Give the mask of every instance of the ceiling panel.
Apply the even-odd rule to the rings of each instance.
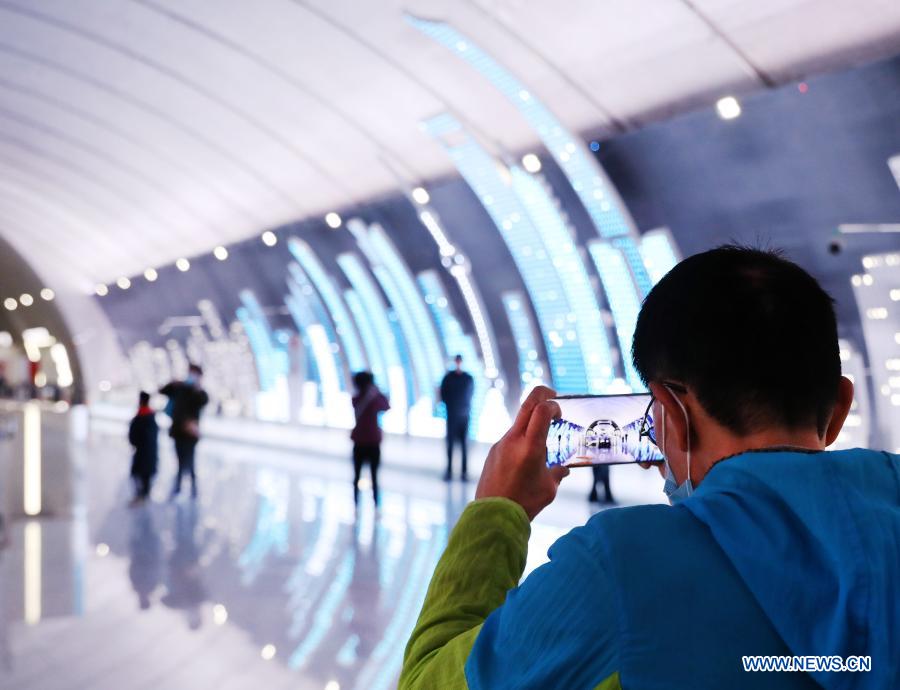
[[[752,3],[729,0],[570,0],[564,4],[525,0],[263,0],[251,3],[234,0],[42,0],[0,0],[0,229],[52,286],[83,289],[243,238],[294,219],[352,205],[397,187],[396,173],[416,183],[453,170],[445,153],[418,127],[421,120],[449,108],[466,121],[495,152],[531,147],[538,140],[517,111],[464,61],[415,30],[403,13],[448,21],[505,65],[572,130],[616,132],[688,107],[707,104],[719,94],[757,89],[768,76],[775,82],[900,50],[900,4],[883,0],[762,0]]]

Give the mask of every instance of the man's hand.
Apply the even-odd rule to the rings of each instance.
[[[552,419],[560,415],[559,406],[550,400],[556,396],[555,391],[543,386],[534,388],[522,405],[514,423],[509,430],[490,450],[476,491],[476,498],[503,497],[514,501],[522,506],[530,519],[534,519],[537,514],[554,500],[559,483],[569,472],[568,468],[557,466],[550,468],[546,465],[547,454],[546,439]]]

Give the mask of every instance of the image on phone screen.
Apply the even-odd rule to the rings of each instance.
[[[652,411],[647,413],[651,398],[649,394],[593,395],[561,396],[555,399],[561,410],[561,418],[552,421],[547,440],[547,464],[571,467],[599,465],[625,464],[641,462],[663,462],[662,452],[645,436],[641,436],[640,432],[646,413],[650,418]],[[652,423],[652,417],[647,421]]]

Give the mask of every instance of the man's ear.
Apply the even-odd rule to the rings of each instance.
[[[689,446],[688,425],[679,400],[676,400],[674,394],[667,388],[659,382],[649,382],[648,386],[656,399],[664,408],[663,414],[666,414],[665,431],[666,446],[673,442],[676,448],[683,453],[687,452]],[[654,425],[656,429],[658,439],[662,425],[662,420],[654,420]]]
[[[843,426],[852,404],[854,393],[854,385],[847,377],[841,376],[839,383],[836,403],[830,419],[827,425],[825,435],[825,443],[826,447],[832,444],[836,439]]]

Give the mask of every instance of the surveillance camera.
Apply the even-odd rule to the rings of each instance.
[[[837,255],[841,253],[844,247],[843,242],[837,239],[833,239],[828,244],[828,252],[833,255]]]

